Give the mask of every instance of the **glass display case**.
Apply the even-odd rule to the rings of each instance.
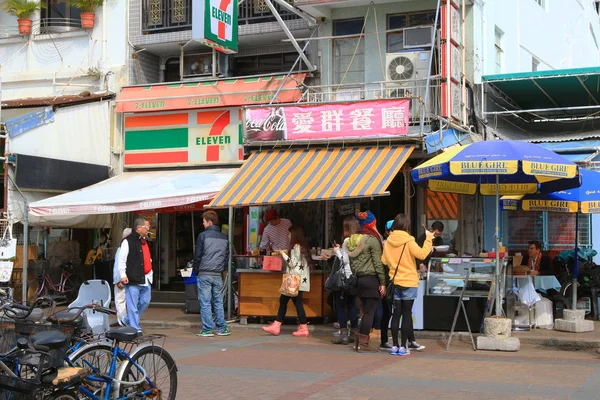
[[[431,258],[428,268],[426,295],[453,296],[459,296],[465,280],[468,270],[469,274],[468,284],[464,296],[469,297],[478,296],[487,297],[495,271],[495,259],[487,258]]]
[[[424,301],[424,329],[433,330],[450,331],[460,296],[468,272],[469,276],[464,294],[464,304],[472,332],[480,332],[490,289],[495,273],[495,259],[491,258],[431,258],[428,268]],[[464,314],[460,313],[457,322],[456,331],[467,331],[467,326]]]

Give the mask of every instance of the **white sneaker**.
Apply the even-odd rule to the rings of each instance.
[[[415,341],[409,343],[408,348],[410,350],[419,351],[423,351],[425,348],[426,347],[419,344]]]

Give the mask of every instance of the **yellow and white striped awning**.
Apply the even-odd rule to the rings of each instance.
[[[386,189],[412,152],[414,146],[364,147],[336,148],[295,149],[263,151],[252,154],[235,175],[209,205],[209,207],[234,207],[320,200],[355,198],[387,195]]]

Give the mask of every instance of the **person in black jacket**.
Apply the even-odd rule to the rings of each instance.
[[[151,299],[151,286],[153,277],[151,253],[148,242],[148,234],[151,228],[149,221],[142,217],[134,219],[135,232],[126,237],[121,244],[119,253],[118,270],[121,282],[125,287],[127,316],[123,322],[128,325],[134,328],[141,334],[142,330],[139,322],[142,315],[148,307]]]
[[[221,292],[223,287],[222,274],[229,260],[229,244],[226,236],[221,233],[218,225],[218,216],[215,211],[210,210],[203,213],[203,223],[205,230],[198,235],[193,266],[194,272],[197,276],[197,285],[201,311],[202,331],[196,335],[202,337],[213,337],[216,325],[216,336],[226,336],[231,334],[224,317],[223,297]],[[213,308],[215,316],[214,323],[212,313]]]
[[[528,244],[528,254],[524,257],[523,261],[523,265],[527,265],[530,269],[532,275],[553,275],[552,261],[550,257],[542,254],[542,244],[538,241],[530,241]]]

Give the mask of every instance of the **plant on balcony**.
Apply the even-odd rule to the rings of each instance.
[[[5,0],[2,6],[5,11],[6,12],[17,17],[19,33],[23,35],[29,35],[31,32],[32,20],[30,19],[31,15],[42,7],[41,1],[15,0]]]
[[[69,4],[81,10],[80,16],[81,20],[82,28],[87,29],[93,29],[95,22],[95,12],[96,8],[101,6],[104,0],[70,0]]]

